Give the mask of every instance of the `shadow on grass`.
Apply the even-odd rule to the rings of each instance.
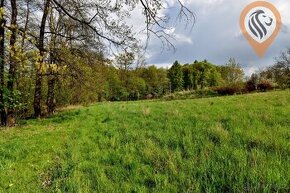
[[[49,123],[60,124],[71,121],[72,120],[79,116],[81,114],[81,110],[74,110],[70,111],[57,113],[54,115],[50,117],[46,117],[38,119],[34,118],[35,117],[30,117],[25,119],[19,120],[17,124],[20,126],[23,126],[31,124],[45,124]]]

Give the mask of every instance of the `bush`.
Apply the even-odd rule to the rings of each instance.
[[[172,93],[168,95],[163,96],[162,99],[165,100],[179,100],[190,99],[203,98],[214,97],[218,95],[214,90],[208,89],[203,89],[205,90],[200,90],[184,91]]]
[[[257,84],[256,83],[252,81],[248,81],[245,86],[245,90],[248,92],[252,92],[257,90]]]
[[[244,90],[243,86],[239,85],[227,85],[229,86],[214,87],[213,90],[214,91],[218,93],[220,95],[228,95],[241,94],[245,92],[245,88]]]
[[[257,86],[258,90],[264,92],[269,91],[274,89],[273,85],[271,83],[267,82],[261,82],[263,83],[259,83]]]

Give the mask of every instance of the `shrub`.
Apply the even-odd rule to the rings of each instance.
[[[205,90],[200,90],[184,91],[172,93],[168,95],[163,96],[162,99],[165,100],[179,100],[190,99],[203,98],[214,97],[218,95],[214,90],[210,89],[203,89]]]
[[[213,90],[213,91],[217,92],[220,95],[228,95],[241,94],[245,92],[245,88],[244,90],[243,86],[239,85],[229,85],[227,86],[214,87]]]
[[[259,83],[257,86],[258,90],[264,92],[269,91],[274,89],[273,85],[271,83],[267,82],[261,82],[263,83]]]
[[[256,83],[252,81],[248,81],[245,85],[245,88],[246,92],[252,92],[257,90],[257,84]]]

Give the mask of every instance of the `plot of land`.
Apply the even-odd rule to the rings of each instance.
[[[238,96],[176,101],[152,101],[109,103],[105,103],[61,113],[50,119],[24,121],[19,127],[0,131],[0,192],[131,192],[290,192],[290,91],[284,91]]]

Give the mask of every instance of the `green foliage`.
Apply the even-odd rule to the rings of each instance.
[[[193,65],[193,69],[195,80],[196,88],[198,88],[203,89],[207,87],[211,87],[219,85],[221,81],[221,75],[218,71],[217,66],[213,65],[205,60],[201,62],[195,62]]]
[[[14,115],[25,100],[29,106],[23,117],[34,111],[35,118],[55,113],[55,107],[65,106],[70,104],[89,103],[106,100],[136,100],[146,98],[146,95],[153,93],[158,97],[166,92],[164,77],[160,83],[153,83],[142,78],[134,67],[135,55],[141,58],[142,46],[136,35],[132,30],[132,26],[127,25],[126,19],[131,17],[132,11],[141,9],[145,29],[149,38],[150,34],[155,34],[164,44],[172,45],[166,33],[168,17],[160,14],[164,8],[162,0],[148,2],[138,1],[96,1],[92,2],[67,0],[65,4],[57,0],[47,0],[39,2],[31,1],[18,1],[14,0],[9,3],[2,0],[0,9],[1,57],[0,63],[1,69],[1,88],[0,92],[1,100],[1,125],[14,126],[6,121],[14,123]],[[124,51],[116,57],[119,79],[109,80],[112,63],[107,58],[112,57],[114,51],[120,51]],[[189,21],[195,19],[194,14],[179,1],[181,11],[180,18],[185,17]],[[9,89],[11,93],[4,93],[4,86]],[[3,101],[4,94],[8,102]],[[18,91],[27,95],[19,95]],[[24,85],[22,81],[29,84]],[[109,54],[104,57],[104,53]],[[160,27],[162,30],[156,29]]]
[[[144,91],[145,93],[146,87],[146,83],[144,79],[140,77],[134,76],[136,77],[131,77],[129,83],[128,81],[127,89],[129,93],[129,100],[138,100],[142,98]]]
[[[225,85],[230,85],[241,84],[244,80],[244,72],[240,64],[236,62],[237,61],[233,58],[230,58],[228,63],[224,66],[221,67],[221,75]]]
[[[169,80],[167,77],[167,70],[166,70],[162,68],[158,68],[154,66],[148,66],[150,67],[146,68],[137,69],[137,73],[139,73],[141,77],[145,80],[146,84],[146,90],[145,95],[154,94],[158,94],[156,95],[161,96],[166,93],[169,89]]]
[[[183,69],[183,75],[184,81],[183,79],[184,85],[184,89],[187,90],[192,90],[194,87],[194,81],[193,70],[192,66],[191,66],[187,64],[185,65],[184,65],[182,69]]]
[[[286,51],[282,52],[280,56],[275,60],[277,60],[275,65],[269,67],[263,71],[259,74],[260,76],[261,81],[266,81],[271,82],[277,84],[278,87],[282,89],[290,88],[290,49],[289,47]]]
[[[24,93],[22,93],[18,90],[13,90],[13,92],[12,92],[6,88],[4,88],[3,95],[4,93],[4,97],[5,107],[9,108],[14,109],[20,110],[26,107],[28,105],[21,101],[22,97],[25,98]]]
[[[168,72],[168,76],[170,80],[171,84],[171,90],[174,91],[179,91],[183,89],[184,84],[182,67],[179,63],[178,61],[175,61],[173,65],[169,70]]]
[[[0,130],[0,192],[16,193],[21,192],[168,192],[289,192],[290,154],[289,132],[290,124],[289,120],[290,108],[290,90],[276,92],[192,100],[174,101],[102,103],[89,107],[63,112],[49,119],[31,120],[22,121],[21,125],[13,129]]]
[[[19,113],[22,112],[24,115],[25,113],[23,112],[26,112],[29,104],[28,101],[30,100],[24,100],[30,96],[18,90],[13,90],[12,92],[6,88],[3,89],[4,106],[7,110],[8,108],[13,109],[16,111],[17,111],[19,116],[21,116],[23,115]]]
[[[67,49],[60,49],[58,54],[64,62],[58,64],[61,66],[67,66],[60,76],[58,74],[56,89],[56,99],[57,105],[77,104],[84,103],[91,103],[97,101],[97,94],[103,90],[104,82],[104,77],[99,77],[106,69],[105,60],[101,54],[94,53],[87,50],[80,50],[76,51]]]
[[[213,91],[217,92],[220,95],[228,95],[241,94],[245,93],[245,88],[243,84],[238,85],[236,84],[232,84],[234,85],[230,85],[215,87],[214,86]]]
[[[204,89],[202,90],[197,90],[185,91],[177,92],[166,95],[161,98],[161,100],[184,100],[189,99],[206,98],[219,96],[216,91],[214,91],[211,89]]]
[[[219,66],[212,64],[206,60],[200,62],[196,60],[193,64],[186,64],[182,66],[176,61],[173,65],[169,70],[168,73],[173,92],[184,90],[197,90],[201,89],[201,90],[222,85],[241,85],[243,82],[244,73],[240,65],[236,63],[234,59],[230,59],[230,63],[225,66]]]

